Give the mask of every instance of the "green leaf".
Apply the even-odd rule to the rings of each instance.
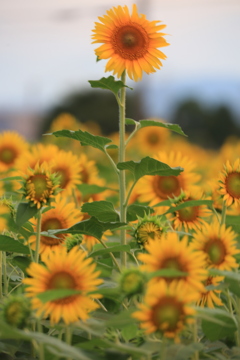
[[[28,246],[26,246],[21,243],[17,240],[5,235],[0,235],[0,251],[14,252],[16,253],[25,254],[30,254]]]
[[[22,180],[24,179],[20,176],[14,176],[12,177],[8,177],[0,179],[0,181],[8,182],[11,181]]]
[[[107,201],[95,201],[90,203],[86,203],[82,205],[81,211],[95,217],[99,220],[105,222],[112,222],[119,221],[119,215],[115,210],[112,203]]]
[[[118,149],[119,147],[115,144],[109,144],[111,145],[106,145],[106,149]]]
[[[208,269],[209,275],[218,276],[225,276],[223,277],[227,278],[231,280],[240,281],[240,273],[233,272],[229,271],[220,270],[216,269]]]
[[[213,201],[211,200],[188,200],[190,201],[186,201],[177,206],[170,207],[163,215],[165,215],[169,213],[175,212],[184,208],[199,206],[204,205],[208,206],[212,206]]]
[[[129,118],[126,118],[125,121],[126,125],[139,125],[139,122]]]
[[[39,211],[36,206],[30,206],[29,203],[19,203],[18,207],[17,208],[16,219],[16,223],[18,226],[22,226],[24,224],[30,219],[34,217]]]
[[[200,343],[192,343],[188,345],[180,344],[178,344],[170,345],[167,350],[167,358],[170,359],[179,360],[183,360],[190,359],[193,354],[197,351],[200,351],[204,349],[204,344]]]
[[[157,160],[149,157],[145,157],[138,162],[131,161],[123,162],[117,164],[118,169],[123,170],[128,170],[133,174],[136,181],[140,179],[142,177],[146,175],[151,175],[172,176],[176,176],[180,174],[183,170],[183,168],[179,167],[177,167],[173,168],[168,165]]]
[[[106,254],[112,252],[112,253],[117,252],[130,252],[130,245],[115,245],[110,247],[98,250],[91,253],[90,253],[89,257],[93,257]]]
[[[90,80],[89,82],[92,88],[99,88],[109,90],[113,92],[116,96],[118,94],[119,90],[123,88],[124,87],[128,88],[132,90],[133,89],[129,87],[124,84],[121,80],[115,81],[115,78],[112,76],[110,76],[107,78],[104,77],[99,80]]]
[[[230,336],[234,336],[234,334],[237,329],[237,323],[235,318],[229,313],[223,310],[219,309],[213,309],[201,308],[202,315],[201,313],[202,321],[202,329],[206,337],[211,341],[215,341],[222,338]],[[204,318],[203,314],[207,315]]]
[[[184,136],[187,136],[182,130],[180,126],[176,124],[164,123],[157,121],[156,121],[149,119],[144,119],[139,121],[140,126],[139,129],[146,127],[153,126],[162,127],[177,133]]]
[[[138,331],[138,326],[134,323],[130,324],[129,324],[122,329],[121,333],[126,342],[127,342],[132,339],[136,337],[138,333],[139,329]]]
[[[93,135],[88,132],[85,131],[85,132],[79,129],[80,130],[75,131],[67,130],[62,130],[54,132],[50,134],[45,134],[48,135],[53,135],[57,137],[66,137],[74,139],[80,141],[81,145],[84,146],[91,146],[105,152],[105,146],[113,140],[110,139],[105,137]]]
[[[37,295],[35,296],[41,300],[41,302],[45,303],[49,301],[53,301],[59,299],[65,298],[72,295],[81,294],[81,291],[73,289],[56,289],[52,290],[49,290],[44,292]]]
[[[233,231],[234,231],[239,234],[240,234],[240,227],[239,216],[233,216],[227,215],[226,218],[226,224],[228,227],[231,226]]]
[[[147,214],[151,214],[155,211],[154,210],[152,207],[136,204],[131,204],[127,209],[127,220],[128,222],[137,220],[138,216],[140,217],[144,217],[146,213]]]
[[[24,273],[26,276],[27,272],[26,274],[26,269],[30,266],[31,262],[30,258],[22,256],[15,256],[11,261],[14,266],[18,266]]]
[[[83,196],[89,195],[96,194],[103,192],[107,190],[116,191],[120,191],[117,189],[113,189],[108,187],[100,186],[93,184],[87,184],[83,183],[78,185],[77,186],[78,190],[81,192]]]
[[[59,230],[48,230],[47,234],[52,235],[56,235],[61,233],[78,234],[82,234],[92,236],[100,240],[103,234],[106,230],[113,230],[121,227],[127,224],[119,222],[101,222],[97,219],[95,217],[91,217],[91,218],[80,222],[67,229]]]
[[[169,278],[176,277],[180,277],[188,275],[188,273],[180,271],[176,269],[172,269],[166,268],[167,269],[162,269],[155,272],[149,273],[148,278],[151,279],[155,277],[165,277]]]

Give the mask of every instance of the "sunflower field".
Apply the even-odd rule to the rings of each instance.
[[[97,47],[95,51],[98,60],[107,60],[106,68],[112,75],[89,81],[91,87],[112,92],[119,107],[119,133],[108,137],[90,131],[69,114],[63,113],[54,120],[40,143],[29,143],[15,131],[4,131],[0,135],[0,360],[6,360],[104,360],[169,360],[240,359],[240,180],[240,139],[232,138],[226,141],[219,151],[207,150],[190,143],[180,126],[157,119],[145,119],[138,121],[126,117],[126,103],[127,77],[135,81],[141,80],[143,73],[151,74],[161,68],[166,57],[160,49],[168,45],[162,30],[166,27],[159,21],[150,21],[133,6],[132,10],[121,6],[113,7],[95,23],[92,38]]]

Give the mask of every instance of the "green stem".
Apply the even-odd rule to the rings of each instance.
[[[126,100],[126,88],[127,87],[123,86],[120,92],[119,115],[119,137],[120,141],[119,148],[119,162],[125,162],[125,122]],[[124,206],[125,202],[126,183],[125,174],[125,170],[120,170],[119,175],[119,187],[120,195],[119,193],[120,207],[120,221],[126,223],[126,207]],[[126,230],[121,228],[120,232],[121,244],[126,246]],[[127,256],[126,252],[121,252],[121,259],[122,267],[126,267],[127,260]],[[126,71],[124,71],[121,77],[121,79],[125,86],[126,80]]]
[[[2,282],[2,274],[3,276],[2,271],[2,251],[0,251],[0,299],[4,298],[3,297]]]
[[[110,253],[109,253],[112,259],[119,271],[121,274],[121,269],[115,257],[111,251]],[[104,248],[108,249],[107,245],[100,239],[98,239],[100,243],[101,243]]]
[[[129,199],[131,194],[135,185],[136,185],[137,181],[134,181],[131,187],[132,188],[130,188],[125,201],[124,206],[126,209],[129,201]]]
[[[5,296],[9,295],[8,294],[8,286],[7,271],[6,256],[6,252],[2,252],[2,256],[3,272],[3,287]]]
[[[104,151],[110,162],[114,169],[114,170],[119,177],[119,171],[115,163],[112,158],[108,153],[106,149],[104,149]]]
[[[71,326],[66,326],[65,339],[66,343],[71,346],[72,344],[71,345],[72,341],[72,331],[70,327]],[[72,360],[72,358],[67,358],[67,360]]]
[[[127,146],[129,142],[135,134],[139,129],[139,125],[141,124],[136,123],[135,126],[135,128],[131,134],[130,134],[125,143],[125,148]]]
[[[193,331],[193,341],[194,343],[198,343],[198,329],[197,322],[196,320],[193,324],[192,333]],[[199,352],[197,351],[193,354],[192,359],[193,360],[199,360]]]
[[[223,201],[222,211],[221,224],[221,225],[225,224],[226,218],[226,211],[227,209],[225,201]]]
[[[166,339],[167,338],[163,337],[161,345],[161,355],[160,359],[162,360],[166,360]]]
[[[36,241],[35,258],[35,262],[38,263],[39,261],[39,251],[40,247],[41,231],[41,210],[40,210],[37,216],[37,222],[36,237]]]
[[[218,213],[214,207],[213,205],[212,207],[213,213],[214,213],[219,223],[220,225],[221,223],[221,221]]]
[[[44,344],[43,343],[39,343],[39,360],[45,360]],[[39,318],[37,321],[38,332],[41,333],[42,333],[42,326]]]

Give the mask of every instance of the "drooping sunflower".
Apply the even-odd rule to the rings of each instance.
[[[180,242],[177,233],[170,232],[164,233],[160,241],[152,241],[144,247],[148,253],[142,253],[137,256],[143,263],[141,270],[149,272],[154,272],[163,269],[171,269],[180,271],[186,273],[179,277],[163,278],[168,282],[175,280],[183,280],[189,287],[199,291],[204,291],[204,287],[202,283],[207,277],[207,271],[204,270],[206,266],[205,255],[198,251],[193,251],[188,244],[188,238],[185,236]]]
[[[81,221],[82,217],[80,210],[75,208],[75,204],[71,202],[67,202],[67,198],[61,197],[61,193],[56,196],[55,201],[51,203],[52,208],[42,214],[41,227],[41,231],[44,231],[60,229],[66,229],[72,226],[77,222]],[[55,251],[60,248],[61,248],[68,234],[58,234],[56,239],[54,238],[42,235],[40,238],[40,245],[39,252],[43,260],[50,252]],[[34,235],[28,239],[29,244],[35,251],[36,245],[36,236]],[[32,224],[36,230],[36,219],[32,219]]]
[[[144,303],[138,305],[139,307],[139,311],[133,313],[132,316],[142,322],[140,326],[144,329],[146,333],[152,333],[158,331],[160,331],[165,337],[170,338],[178,339],[178,334],[183,330],[186,325],[195,322],[194,317],[195,311],[192,306],[194,301],[198,298],[198,293],[193,291],[189,291],[189,289],[183,281],[174,281],[169,284],[164,280],[160,280],[157,284],[149,285],[147,292],[144,299]],[[157,285],[157,291],[155,290]]]
[[[223,196],[223,200],[225,201],[227,206],[231,206],[233,204],[239,206],[240,204],[240,158],[239,158],[234,162],[232,166],[228,160],[220,176],[219,184],[220,183],[219,193]]]
[[[52,173],[47,163],[43,162],[41,165],[37,164],[34,169],[28,169],[26,174],[23,175],[24,180],[22,189],[23,195],[31,204],[39,209],[44,205],[49,204],[56,195],[59,187],[58,182],[58,178],[57,180],[56,174]]]
[[[206,205],[198,205],[196,206],[185,207],[176,211],[171,219],[173,223],[173,227],[177,230],[185,229],[186,231],[199,229],[206,223],[205,218],[209,217],[211,214],[210,210],[208,209]],[[191,188],[191,192],[189,195],[183,194],[181,201],[175,204],[177,206],[188,202],[192,200],[203,200],[203,195],[196,186],[195,189]]]
[[[17,133],[18,132],[11,131],[7,131],[0,134],[0,172],[4,172],[16,166],[15,165],[17,160],[21,155],[27,151],[29,145],[27,143],[22,136]]]
[[[111,71],[119,77],[125,69],[129,77],[136,81],[142,78],[142,72],[153,73],[162,66],[160,59],[166,59],[166,57],[158,48],[169,45],[163,37],[166,34],[159,32],[167,26],[165,25],[159,25],[159,21],[148,21],[144,14],[138,15],[137,7],[134,3],[131,15],[127,6],[121,7],[122,6],[114,7],[108,11],[106,15],[99,17],[100,22],[96,22],[93,36],[93,43],[100,43],[104,44],[94,50],[99,59],[109,59],[106,66],[106,71]]]
[[[51,324],[56,324],[62,319],[67,324],[86,319],[90,316],[87,314],[100,306],[92,300],[101,297],[98,293],[89,295],[89,293],[97,290],[97,286],[103,282],[98,277],[100,272],[95,270],[96,264],[93,263],[91,258],[86,259],[86,253],[76,247],[67,252],[66,248],[62,247],[62,249],[58,251],[50,253],[48,258],[45,259],[45,266],[37,263],[31,263],[27,271],[31,278],[24,279],[23,283],[27,285],[26,291],[27,295],[31,300],[32,307],[36,312],[37,316],[50,317]],[[54,290],[56,289],[70,289],[80,291],[78,293],[62,298],[42,303],[36,296],[48,290]]]
[[[222,306],[223,304],[220,298],[219,297],[220,292],[221,294],[221,290],[215,289],[209,289],[208,291],[207,287],[204,292],[200,294],[200,297],[197,302],[197,305],[202,306],[202,307],[206,305],[210,308],[214,308],[216,306]],[[209,286],[217,286],[223,281],[224,277],[220,276],[208,276],[208,277],[204,282],[205,287]]]
[[[224,224],[220,225],[216,219],[213,223],[207,224],[199,230],[198,229],[194,235],[194,238],[191,244],[194,249],[203,253],[206,257],[207,264],[209,268],[216,268],[220,270],[225,270],[230,271],[233,269],[239,267],[234,256],[240,253],[236,246],[236,235],[229,226],[227,229]]]
[[[152,176],[145,176],[141,178],[137,184],[137,190],[139,194],[138,200],[141,202],[148,202],[151,207],[162,201],[171,198],[179,196],[181,193],[181,191],[188,193],[193,185],[194,185],[199,181],[200,177],[197,173],[194,172],[194,163],[190,159],[185,156],[182,156],[180,152],[171,152],[168,154],[164,152],[159,152],[154,158],[173,167],[179,166],[185,169],[177,176],[162,176],[158,175]]]
[[[59,185],[62,190],[63,188],[63,195],[71,195],[73,190],[75,189],[77,184],[81,183],[80,179],[81,165],[79,158],[70,151],[67,152],[63,150],[58,152],[58,156],[53,159],[50,163],[51,168],[52,172],[56,173],[59,177],[60,184]]]

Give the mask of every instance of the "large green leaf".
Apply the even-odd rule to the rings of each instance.
[[[71,358],[75,360],[98,360],[98,356],[97,358],[95,353],[94,357],[88,354],[86,354],[82,351],[61,341],[58,339],[43,333],[28,331],[26,332],[22,330],[18,330],[8,325],[0,320],[0,339],[10,339],[31,341],[34,340],[46,346],[47,346],[49,352],[61,358]]]
[[[190,207],[201,206],[201,205],[212,206],[213,201],[211,200],[189,200],[184,202],[179,205],[171,207],[163,214],[166,214],[178,211],[179,210]]]
[[[75,131],[67,130],[62,130],[54,132],[50,134],[45,134],[48,135],[53,135],[57,137],[66,137],[74,139],[80,141],[80,142],[82,146],[91,146],[105,152],[105,146],[112,141],[111,139],[104,137],[93,135],[88,132],[85,131],[85,132],[79,129],[80,130]]]
[[[149,119],[143,119],[145,120],[140,120],[139,123],[140,124],[139,129],[144,128],[144,127],[155,126],[165,128],[172,131],[177,133],[181,135],[187,136],[182,130],[180,126],[176,124],[164,123],[157,121],[156,121]]]
[[[0,235],[0,251],[4,251],[17,253],[24,254],[30,254],[28,246],[26,246],[21,243],[17,240],[15,240],[15,239],[5,235]]]
[[[36,296],[37,297],[41,300],[41,302],[45,303],[49,301],[53,301],[55,300],[64,298],[72,295],[81,294],[81,291],[73,289],[56,289],[52,290],[49,290],[41,293]]]
[[[106,230],[112,230],[117,229],[127,224],[119,222],[102,222],[95,218],[96,217],[91,217],[91,218],[80,222],[67,229],[59,230],[48,230],[45,235],[49,234],[52,235],[56,235],[62,233],[78,234],[82,234],[92,236],[100,240],[103,234]]]
[[[142,177],[146,175],[151,175],[172,176],[176,176],[180,174],[184,169],[180,167],[177,167],[173,168],[168,165],[157,160],[149,157],[145,157],[138,162],[131,161],[123,162],[117,164],[118,169],[123,170],[128,170],[133,174],[136,181],[140,179]]]
[[[220,309],[198,308],[197,311],[198,315],[202,320],[202,329],[206,337],[211,341],[215,341],[219,339],[223,338],[227,336],[233,336],[235,331],[237,330],[237,323],[235,318],[228,312],[224,310]]]
[[[120,80],[116,81],[114,77],[112,76],[110,76],[107,78],[104,77],[99,80],[90,80],[89,82],[92,88],[99,88],[109,90],[113,92],[116,96],[118,94],[119,90],[123,88],[124,87],[128,87],[126,88],[132,89],[127,86]]]
[[[114,208],[113,204],[111,202],[105,201],[95,201],[90,203],[86,203],[82,205],[81,211],[87,213],[91,216],[95,217],[99,220],[105,222],[114,222],[119,221],[119,215]]]
[[[21,256],[15,256],[11,261],[11,262],[14,266],[18,266],[26,275],[26,270],[30,265],[31,261],[29,257]]]
[[[127,220],[128,222],[137,220],[138,217],[144,217],[146,213],[147,214],[152,214],[154,211],[155,210],[151,207],[138,204],[132,204],[128,206],[127,211]]]
[[[93,184],[89,184],[84,183],[77,185],[77,187],[82,194],[83,196],[95,194],[103,192],[107,190],[116,191],[120,191],[117,189],[113,189],[108,187],[100,186]]]
[[[30,206],[29,203],[19,203],[18,207],[17,208],[16,219],[16,223],[18,226],[22,226],[24,224],[30,219],[34,217],[39,211],[36,206]]]
[[[186,345],[182,344],[178,344],[170,345],[167,350],[167,359],[182,360],[190,359],[193,354],[197,351],[200,351],[204,349],[204,344],[200,343],[193,343]]]

